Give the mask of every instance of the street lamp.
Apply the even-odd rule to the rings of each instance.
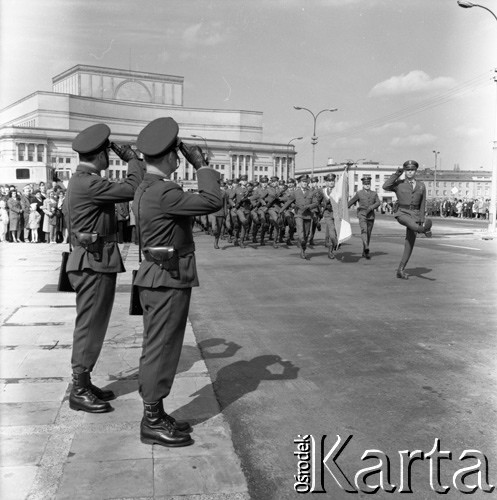
[[[289,158],[289,151],[291,143],[296,140],[301,140],[304,138],[302,137],[295,137],[297,138],[292,138],[287,144],[287,156],[286,160],[287,172],[287,179],[290,178]]]
[[[491,196],[489,211],[490,219],[488,228],[488,232],[495,235],[496,229],[496,225],[497,191],[497,98],[496,100],[496,111],[494,133],[492,164]],[[482,5],[465,0],[458,0],[458,5],[463,8],[467,8],[478,7],[483,9],[490,13],[497,22],[497,15],[490,9]],[[497,82],[497,80],[494,76],[494,81]]]
[[[436,198],[436,182],[437,164],[437,160],[438,156],[440,153],[439,151],[433,150],[434,156],[435,154],[434,172],[434,185],[433,187],[434,191],[433,191]]]
[[[206,148],[206,152],[204,155],[206,162],[209,163],[209,148],[207,142],[205,138],[199,135],[192,134],[191,137],[196,138],[202,139],[204,141]]]
[[[313,147],[312,158],[312,175],[314,174],[315,158],[315,146],[318,142],[318,138],[316,135],[316,124],[318,116],[325,111],[334,112],[338,110],[338,108],[330,109],[324,109],[315,114],[309,109],[304,107],[294,106],[294,109],[299,110],[304,110],[308,112],[312,115],[314,122],[313,131],[313,135],[311,141]]]

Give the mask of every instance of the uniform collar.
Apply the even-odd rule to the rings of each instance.
[[[79,164],[76,169],[77,171],[91,174],[100,175],[100,172],[93,164],[85,162]]]

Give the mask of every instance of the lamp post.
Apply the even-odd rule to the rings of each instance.
[[[433,188],[434,190],[433,192],[436,198],[436,183],[437,165],[437,160],[438,156],[440,153],[439,151],[433,150],[434,156],[435,154],[434,172],[434,184]]]
[[[205,138],[199,135],[192,134],[191,137],[196,138],[202,139],[204,142],[206,147],[206,151],[204,155],[206,162],[209,163],[209,148],[207,142]]]
[[[308,112],[312,115],[314,122],[313,131],[313,135],[311,141],[313,147],[312,152],[312,175],[314,174],[315,158],[315,146],[318,142],[318,138],[316,135],[316,124],[318,116],[325,111],[334,112],[338,110],[338,108],[330,109],[324,109],[320,110],[316,115],[309,109],[304,107],[294,106],[294,109],[299,110],[304,110]]]
[[[495,235],[496,231],[496,227],[497,187],[497,97],[496,99],[496,110],[493,145],[492,166],[491,195],[489,211],[490,219],[488,228],[488,232]],[[478,7],[483,9],[490,13],[497,22],[497,15],[490,9],[482,5],[465,0],[458,0],[458,5],[463,8],[467,8]],[[497,82],[496,76],[493,81]]]
[[[292,138],[287,144],[287,155],[286,159],[287,173],[287,181],[289,177],[290,178],[289,158],[289,151],[291,143],[296,140],[301,140],[304,138],[302,137],[294,137],[296,138]]]

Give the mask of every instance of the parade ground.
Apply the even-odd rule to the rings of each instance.
[[[121,244],[127,272],[119,276],[115,303],[104,347],[93,376],[95,384],[116,391],[113,412],[99,415],[69,410],[71,340],[75,314],[75,294],[56,292],[60,256],[66,245],[1,243],[0,248],[0,496],[1,500],[48,499],[250,499],[261,500],[306,498],[399,498],[407,488],[407,474],[413,500],[438,498],[445,487],[445,498],[468,498],[464,486],[477,485],[470,498],[491,498],[497,494],[483,492],[487,484],[497,485],[497,382],[496,357],[497,239],[482,240],[486,222],[436,218],[432,238],[419,237],[407,269],[408,281],[394,277],[403,249],[404,231],[390,215],[380,215],[375,224],[371,245],[371,260],[364,260],[355,217],[352,221],[353,237],[339,248],[335,261],[327,258],[323,232],[316,233],[315,246],[308,249],[309,260],[301,259],[296,245],[234,247],[223,239],[215,251],[212,237],[196,227],[195,240],[200,287],[194,289],[184,350],[171,396],[165,402],[166,412],[192,423],[195,445],[176,449],[141,444],[138,434],[143,405],[137,390],[137,372],[143,328],[141,317],[127,315],[132,271],[138,267],[138,246]],[[375,473],[362,484],[360,470],[378,464],[379,459],[361,458],[370,449],[383,458],[383,474]],[[463,477],[458,471],[480,460],[480,472]],[[405,449],[418,456],[408,471],[404,466]],[[302,452],[301,443],[315,443],[314,454]],[[317,496],[303,490],[314,480],[314,490],[325,492]],[[364,486],[381,483],[379,490],[371,496]]]

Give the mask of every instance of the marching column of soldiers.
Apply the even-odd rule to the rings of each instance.
[[[334,260],[338,242],[333,216],[333,202],[325,188],[319,187],[319,178],[302,175],[296,180],[291,178],[286,182],[273,175],[270,179],[266,176],[257,181],[249,181],[247,174],[238,178],[221,181],[221,187],[223,199],[223,207],[215,213],[208,216],[197,218],[196,222],[208,233],[214,236],[214,248],[219,250],[219,240],[224,239],[236,246],[244,248],[250,243],[265,246],[269,241],[275,249],[281,244],[291,245],[296,244],[300,249],[300,258],[307,259],[306,248],[314,245],[315,230],[321,230],[322,220],[326,231],[325,245],[328,249],[328,257]],[[330,192],[334,185],[335,175],[331,174],[325,178]]]

